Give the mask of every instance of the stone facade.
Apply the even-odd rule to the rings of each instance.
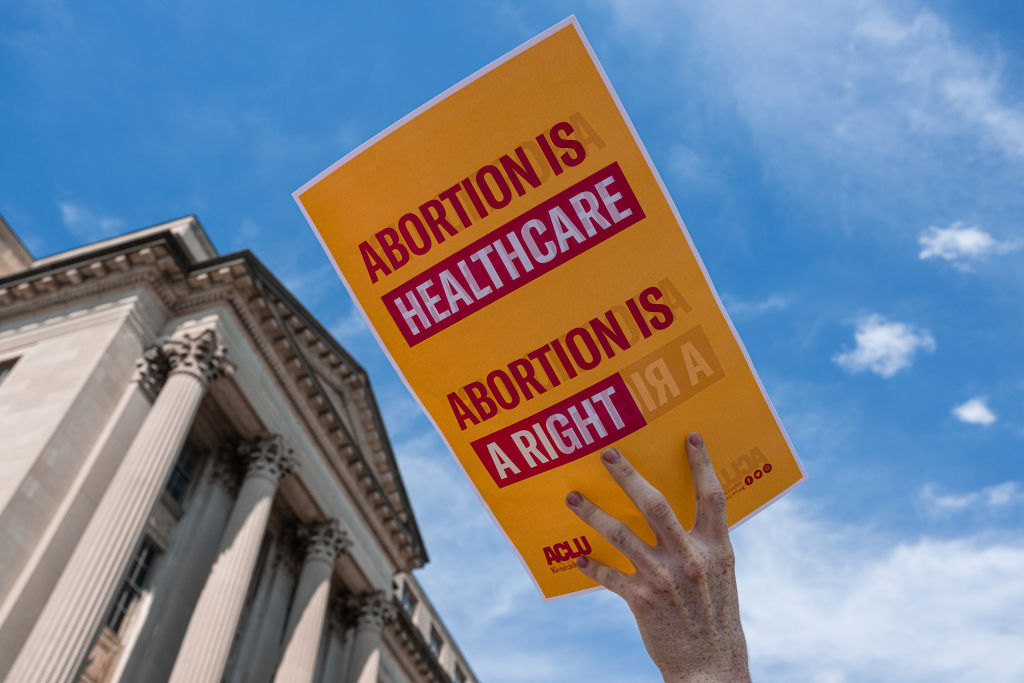
[[[0,678],[14,683],[143,681],[214,682],[390,683],[475,681],[471,669],[411,573],[428,560],[366,373],[257,259],[247,252],[218,256],[195,217],[189,217],[36,260],[0,218],[0,549]]]

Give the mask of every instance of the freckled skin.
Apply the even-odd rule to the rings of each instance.
[[[662,494],[645,480],[615,448],[602,452],[602,463],[644,516],[657,537],[654,547],[641,540],[627,527],[578,492],[570,492],[566,498],[567,506],[626,556],[637,570],[630,575],[585,556],[576,560],[579,570],[624,599],[634,615],[647,650],[667,683],[726,682],[750,682],[745,640],[740,621],[733,552],[728,533],[725,496],[701,436],[695,433],[686,438],[686,453],[694,480],[697,503],[694,527],[686,532]]]

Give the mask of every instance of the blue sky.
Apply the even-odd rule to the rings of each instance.
[[[589,0],[581,2],[311,3],[114,2],[82,4],[52,1],[0,3],[0,86],[0,211],[37,257],[195,212],[222,253],[250,247],[370,371],[433,562],[419,576],[483,681],[657,681],[625,607],[606,592],[545,605],[368,333],[289,194],[344,154],[448,87],[571,13],[575,13],[658,167],[809,473],[797,492],[735,531],[741,603],[756,681],[1019,680],[1024,677],[1024,386],[1022,294],[1024,287],[1024,6],[1014,3],[855,0],[768,2]]]

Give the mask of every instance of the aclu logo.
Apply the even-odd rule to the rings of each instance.
[[[544,555],[548,565],[570,561],[575,559],[583,555],[587,555],[591,553],[591,547],[586,537],[582,536],[554,544],[543,549]]]

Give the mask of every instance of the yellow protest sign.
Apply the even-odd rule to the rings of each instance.
[[[599,451],[613,443],[669,498],[684,524],[693,519],[693,490],[683,451],[684,434],[697,429],[704,435],[727,494],[730,524],[741,522],[802,480],[803,470],[733,328],[663,184],[577,24],[571,17],[450,89],[352,152],[293,194],[393,364],[441,434],[484,503],[547,599],[595,588],[574,566],[581,553],[631,572],[629,562],[564,506],[564,494],[577,488],[653,543],[652,532],[599,462]]]

